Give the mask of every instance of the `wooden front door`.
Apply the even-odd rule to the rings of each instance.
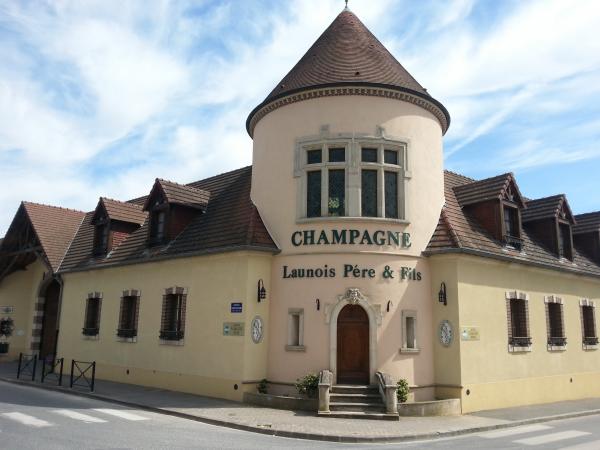
[[[57,281],[53,281],[46,290],[43,311],[42,327],[41,334],[40,351],[39,355],[41,359],[54,355],[56,351],[58,328],[58,314],[60,290],[60,286]]]
[[[369,384],[370,379],[369,374],[369,324],[368,317],[365,311],[361,306],[355,305],[347,305],[339,313],[337,327],[337,382],[340,384]]]

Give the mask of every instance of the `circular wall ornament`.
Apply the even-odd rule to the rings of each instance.
[[[453,328],[451,324],[448,320],[443,320],[439,326],[439,339],[441,344],[446,347],[450,346],[453,340]]]
[[[264,330],[263,321],[261,317],[259,316],[255,316],[251,323],[251,336],[254,343],[259,343],[262,341]]]

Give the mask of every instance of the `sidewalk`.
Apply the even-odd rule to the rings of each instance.
[[[399,422],[368,420],[349,420],[317,417],[316,414],[256,407],[245,404],[136,385],[97,380],[95,393],[87,393],[82,390],[65,388],[30,381],[16,380],[16,363],[0,363],[0,380],[25,384],[98,399],[217,425],[278,436],[342,442],[388,442],[443,437],[539,422],[555,419],[600,413],[600,398],[489,411],[456,417],[402,417]],[[62,380],[68,387],[68,375]]]

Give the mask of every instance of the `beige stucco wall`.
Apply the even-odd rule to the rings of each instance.
[[[441,345],[436,342],[436,374],[447,372],[455,383],[460,378],[463,412],[590,397],[600,396],[600,350],[583,350],[582,345],[582,334],[579,303],[583,297],[598,301],[600,297],[600,280],[484,258],[462,256],[456,257],[432,257],[434,268],[441,267],[451,271],[452,266],[456,266],[456,277],[447,271],[446,284],[455,285],[448,297],[449,307],[436,306],[435,310],[446,309],[445,315],[454,321],[456,338],[450,350],[461,357],[447,360],[439,357]],[[506,292],[515,290],[529,294],[529,315],[530,331],[533,343],[531,352],[512,353],[508,351],[508,334]],[[547,330],[544,296],[553,295],[563,298],[565,329],[568,344],[566,351],[549,351],[547,347]],[[481,340],[469,341],[460,340],[460,327],[478,327]],[[444,379],[441,375],[436,381]]]
[[[34,312],[34,306],[38,298],[39,288],[46,270],[45,265],[40,260],[36,260],[22,271],[20,270],[12,273],[0,282],[0,306],[14,306],[14,314],[6,315],[0,313],[0,317],[12,317],[14,321],[14,332],[12,337],[8,339],[9,345],[9,353],[1,358],[0,362],[4,360],[13,360],[17,358],[20,352],[27,354],[31,353],[31,344],[32,328]]]
[[[269,229],[284,254],[323,251],[319,248],[294,248],[291,243],[291,235],[295,230],[345,228],[367,229],[371,231],[381,229],[403,231],[411,234],[412,248],[399,251],[389,247],[376,248],[366,245],[338,246],[328,246],[327,252],[355,252],[368,250],[406,254],[418,256],[426,246],[435,228],[443,202],[443,171],[442,136],[440,124],[432,114],[410,103],[378,97],[358,96],[338,96],[307,100],[284,106],[268,114],[258,122],[254,134],[252,191],[251,195]],[[297,196],[301,178],[294,178],[294,153],[296,140],[319,134],[321,127],[328,125],[331,138],[341,134],[376,136],[378,127],[384,128],[386,137],[407,142],[408,167],[412,177],[406,184],[406,217],[410,224],[406,225],[391,221],[386,222],[365,220],[353,221],[346,219],[335,221],[312,220],[308,223],[297,224]]]
[[[256,297],[257,280],[262,278],[268,291],[271,265],[271,254],[238,252],[218,255],[189,258],[84,272],[64,274],[64,285],[58,353],[65,358],[97,362],[97,374],[99,378],[166,388],[212,396],[241,400],[244,389],[252,389],[255,385],[243,383],[262,379],[266,374],[267,343],[269,336],[269,299],[258,304]],[[188,288],[184,345],[162,345],[159,339],[162,299],[165,289],[175,286]],[[141,291],[137,343],[120,342],[116,335],[122,290],[137,289]],[[88,292],[103,292],[99,340],[86,339],[81,333],[85,311],[85,303]],[[266,325],[263,341],[257,345],[251,340],[250,324],[255,315],[261,315]],[[245,337],[223,336],[223,322],[245,322]],[[243,314],[230,313],[230,302],[243,302]]]

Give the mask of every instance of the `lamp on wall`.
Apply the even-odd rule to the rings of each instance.
[[[440,290],[438,294],[438,300],[439,302],[444,304],[444,306],[447,306],[447,300],[446,287],[445,282],[442,282],[440,288]]]
[[[386,309],[388,313],[390,310],[390,308],[392,304],[391,300],[387,302],[387,306]]]
[[[318,312],[320,309],[320,299],[316,299],[316,308]]]
[[[260,301],[266,298],[266,290],[264,286],[264,283],[262,279],[259,279],[258,283],[257,292],[257,299],[258,303],[262,302]]]

